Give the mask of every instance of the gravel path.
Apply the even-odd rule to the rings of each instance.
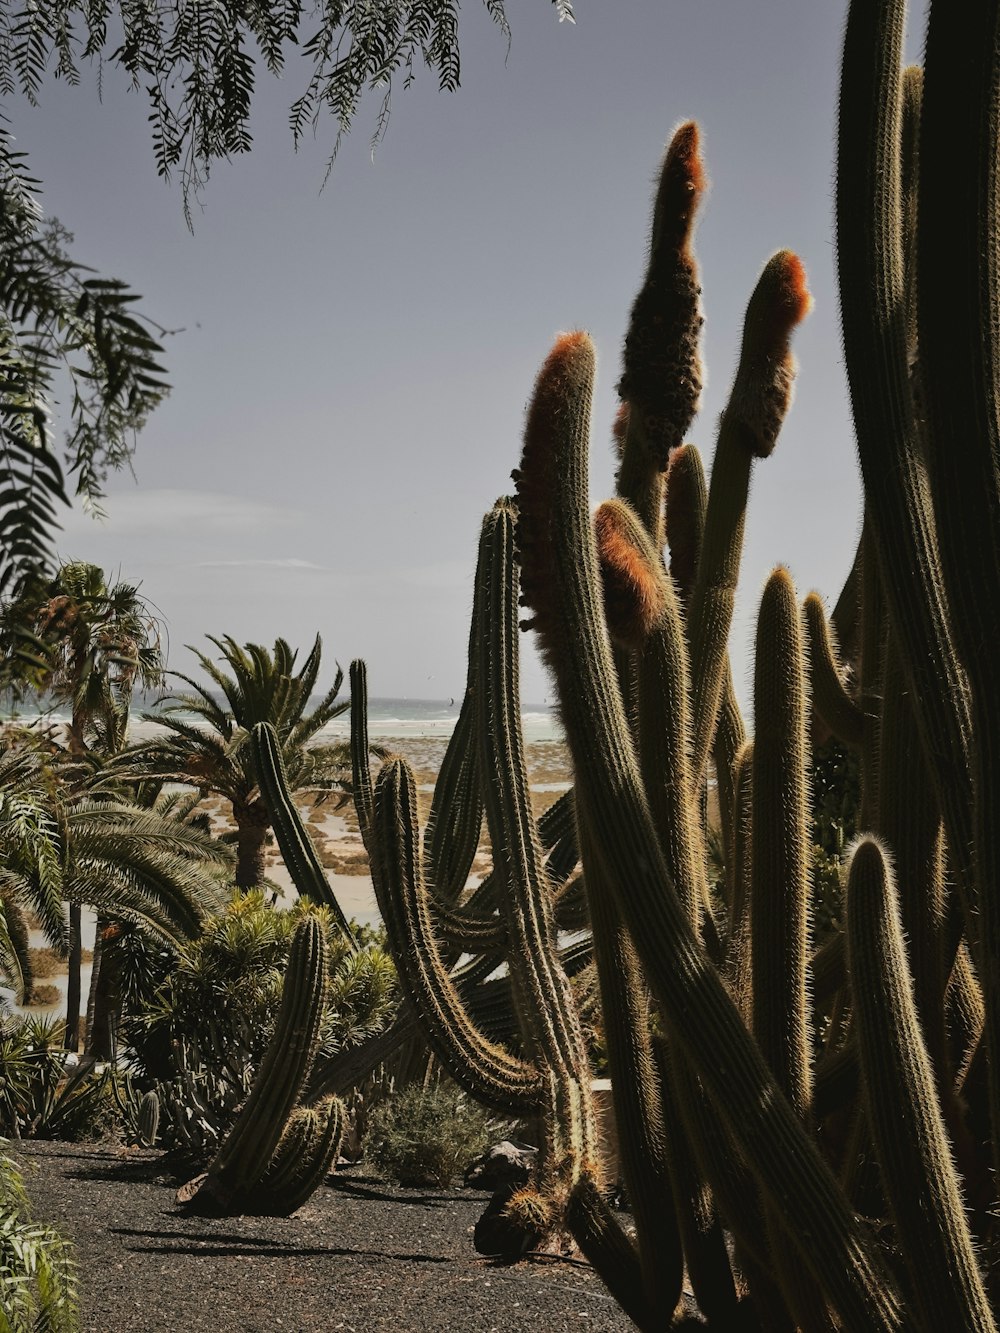
[[[175,1182],[163,1175],[159,1154],[89,1145],[25,1141],[8,1149],[24,1170],[35,1217],[51,1223],[75,1243],[80,1266],[83,1333],[248,1333],[259,1330],[339,1330],[376,1333],[434,1330],[515,1333],[520,1330],[624,1330],[633,1327],[585,1264],[530,1261],[511,1267],[498,1267],[474,1254],[471,1232],[487,1197],[474,1191],[404,1191],[351,1171],[339,1174],[291,1219],[245,1218],[209,1219],[183,1215],[174,1205]]]

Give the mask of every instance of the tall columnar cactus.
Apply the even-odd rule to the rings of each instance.
[[[581,1179],[593,1179],[599,1174],[587,1052],[555,936],[558,879],[549,872],[540,830],[530,808],[517,701],[518,612],[513,509],[502,500],[485,520],[480,545],[474,616],[484,630],[472,639],[469,698],[475,710],[475,727],[453,739],[449,764],[461,768],[453,747],[471,743],[479,747],[478,761],[464,764],[467,773],[483,776],[480,787],[494,858],[493,872],[466,903],[454,903],[454,885],[439,889],[455,860],[441,852],[435,866],[424,850],[435,845],[433,825],[421,849],[415,783],[408,765],[401,759],[386,760],[375,783],[369,810],[366,746],[355,745],[355,792],[379,903],[408,998],[422,1020],[432,1045],[455,1079],[481,1100],[506,1114],[538,1117],[546,1129],[533,1189],[516,1194],[507,1208],[514,1248],[533,1242],[558,1222],[570,1192]],[[456,984],[453,963],[461,949],[482,953],[486,974],[507,960],[513,1006],[519,1025],[518,1051],[509,1051],[488,1038]],[[363,696],[355,701],[357,730],[364,728]],[[363,672],[356,666],[352,677],[355,688],[363,684]]]
[[[470,652],[470,692],[422,859],[412,778],[398,760],[356,790],[382,906],[417,1009],[460,1082],[494,1105],[549,1110],[544,1175],[523,1214],[557,1211],[633,1321],[645,1330],[678,1327],[682,1269],[712,1328],[994,1330],[999,1229],[994,1167],[1000,1163],[1000,419],[997,400],[1000,359],[1000,0],[965,6],[931,0],[925,72],[901,69],[903,0],[852,0],[844,46],[837,201],[844,344],[866,497],[859,551],[831,616],[815,593],[799,608],[790,575],[779,568],[767,582],[758,627],[753,739],[747,740],[726,657],[753,459],[771,455],[792,395],[791,335],[811,304],[801,262],[785,250],[769,259],[748,304],[739,368],[720,422],[708,492],[688,432],[701,385],[699,289],[691,232],[704,181],[695,126],[685,123],[666,152],[654,212],[649,270],[632,313],[614,433],[620,452],[617,498],[591,513],[587,468],[595,352],[585,333],[561,334],[541,369],[528,411],[514,504],[501,500],[484,529]],[[555,966],[553,919],[591,929],[635,1238],[624,1234],[604,1205],[588,1155],[584,1066],[566,990]],[[516,578],[508,542],[516,532],[522,598],[555,682],[573,765],[572,830],[540,835],[528,812],[517,724],[511,603]],[[832,734],[856,754],[861,776],[857,844],[843,900],[816,925],[809,810],[810,735]],[[486,966],[506,950],[521,1036],[511,1047],[485,1042],[451,975],[467,929]],[[713,760],[726,869],[718,893],[709,887],[707,785]],[[483,799],[495,868],[481,887],[462,889]]]

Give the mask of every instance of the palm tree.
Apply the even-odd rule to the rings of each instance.
[[[78,758],[86,754],[90,737],[113,734],[124,744],[130,703],[135,684],[149,689],[162,681],[163,670],[158,622],[135,585],[120,582],[110,587],[102,568],[87,562],[73,560],[62,564],[52,579],[31,578],[0,614],[0,645],[5,651],[5,664],[13,675],[15,693],[31,688],[48,695],[55,704],[70,704],[71,715],[67,730],[68,750]],[[82,949],[80,904],[71,900],[69,912],[69,979],[67,995],[66,1045],[69,1050],[78,1050],[81,1004],[80,974]],[[26,641],[35,652],[24,651]]]
[[[343,790],[349,763],[346,745],[311,745],[323,727],[349,707],[348,701],[336,702],[344,675],[338,666],[334,684],[311,711],[306,711],[320,670],[322,644],[318,634],[300,670],[295,673],[296,653],[281,637],[275,641],[273,652],[258,644],[239,645],[229,636],[208,639],[219,649],[228,672],[204,653],[192,648],[212,686],[206,686],[180,672],[171,672],[194,691],[175,696],[165,710],[144,717],[165,727],[168,733],[130,751],[134,770],[196,787],[204,794],[214,793],[229,801],[237,830],[236,886],[244,890],[261,885],[264,877],[264,850],[272,816],[258,788],[248,736],[257,722],[270,722],[279,737],[290,790]]]
[[[101,918],[134,925],[155,942],[173,948],[199,936],[204,918],[223,909],[229,894],[217,868],[231,866],[232,850],[186,820],[187,809],[173,809],[169,798],[161,798],[148,808],[125,801],[99,761],[92,761],[83,776],[80,761],[61,751],[46,757],[37,746],[27,750],[14,742],[0,747],[0,969],[22,994],[30,975],[19,941],[25,908],[36,914],[53,946],[64,946],[67,932],[61,908],[65,901],[95,908]],[[116,997],[113,985],[102,996],[106,1013],[115,1009]]]

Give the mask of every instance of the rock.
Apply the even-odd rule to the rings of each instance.
[[[528,1145],[505,1140],[488,1149],[473,1160],[464,1175],[464,1184],[468,1187],[494,1191],[510,1188],[514,1190],[527,1184],[537,1158],[537,1149]]]
[[[522,1186],[517,1183],[509,1183],[497,1189],[475,1226],[473,1238],[474,1247],[479,1254],[509,1262],[515,1262],[536,1245],[540,1237],[538,1232],[527,1229],[507,1215],[506,1208],[512,1197]]]

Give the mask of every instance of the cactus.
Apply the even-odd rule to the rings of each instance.
[[[865,492],[864,524],[854,563],[830,617],[815,593],[800,608],[788,573],[770,576],[757,628],[754,738],[747,741],[726,658],[752,464],[773,452],[793,387],[792,333],[811,303],[800,260],[781,250],[766,264],[747,308],[740,362],[719,428],[708,494],[688,432],[700,389],[698,282],[691,232],[704,181],[695,126],[683,125],[663,160],[647,274],[633,310],[613,434],[620,450],[618,497],[591,513],[587,468],[595,352],[585,333],[561,334],[543,365],[529,405],[514,502],[500,501],[484,525],[470,645],[469,694],[422,858],[412,777],[393,760],[367,798],[364,771],[354,781],[383,913],[416,1010],[461,1083],[491,1104],[546,1111],[545,1168],[510,1211],[532,1233],[563,1221],[631,1319],[644,1330],[677,1326],[682,1267],[712,1328],[994,1330],[1000,1151],[1000,680],[1000,428],[998,424],[1000,0],[969,7],[931,0],[925,71],[900,69],[903,0],[852,0],[844,42],[837,203],[844,342]],[[552,941],[553,920],[589,927],[596,959],[623,1164],[634,1206],[635,1238],[624,1235],[605,1206],[588,1153],[584,1066]],[[522,602],[555,682],[573,765],[573,830],[542,841],[527,808],[519,735],[511,612],[516,534]],[[813,734],[833,733],[859,757],[861,793],[843,924],[813,938],[808,809],[810,710]],[[483,966],[506,950],[519,1039],[490,1043],[459,988],[455,950],[474,936]],[[706,782],[714,759],[726,866],[722,895],[708,893]],[[495,872],[472,891],[461,885],[484,805]]]
[[[149,1091],[142,1096],[137,1113],[137,1130],[141,1143],[150,1148],[155,1146],[159,1134],[160,1102],[159,1097],[155,1091]]]
[[[357,945],[349,924],[328,882],[312,842],[291,796],[277,732],[269,722],[259,722],[253,726],[250,737],[256,775],[269,812],[283,859],[300,895],[328,908],[353,952],[357,952]]]
[[[280,1166],[282,1141],[312,1065],[319,1037],[319,1027],[327,991],[328,948],[322,923],[314,916],[304,916],[293,935],[275,1031],[243,1109],[205,1174],[188,1183],[178,1192],[178,1201],[195,1207],[227,1212],[272,1211],[274,1205],[267,1182],[271,1166]],[[321,1173],[318,1166],[306,1173],[315,1188],[329,1164],[329,1154]],[[286,1188],[286,1177],[279,1172],[280,1189]]]

